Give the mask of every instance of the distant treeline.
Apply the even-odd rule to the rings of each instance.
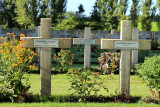
[[[141,29],[144,30],[149,31],[152,29],[151,22],[155,21],[156,22],[157,22],[158,29],[160,30],[160,0],[156,0],[156,4],[152,2],[155,0],[96,0],[95,4],[91,13],[90,12],[90,16],[87,16],[83,13],[85,12],[83,4],[81,4],[77,7],[79,11],[73,12],[67,12],[66,9],[67,0],[0,0],[0,25],[1,25],[5,28],[11,28],[15,27],[20,28],[31,29],[35,27],[35,26],[39,26],[41,17],[42,18],[51,18],[52,20],[52,28],[55,30],[69,30],[84,29],[84,27],[89,26],[87,27],[92,27],[92,30],[97,30],[99,29],[111,31],[109,30],[114,29],[118,29],[120,20],[132,20],[132,26],[135,28],[139,27],[138,26],[138,22],[142,23]],[[129,2],[132,2],[130,13],[127,17],[126,15],[126,11],[127,12],[129,8],[128,7]]]

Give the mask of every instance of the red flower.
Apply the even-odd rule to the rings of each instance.
[[[69,60],[68,63],[71,63]]]
[[[95,51],[93,50],[96,49],[95,45],[92,49],[91,47],[91,51]]]

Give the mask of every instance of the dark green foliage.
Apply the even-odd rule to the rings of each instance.
[[[150,31],[151,29],[151,23],[154,17],[155,13],[155,7],[151,8],[153,0],[146,0],[141,2],[142,6],[141,4],[142,17],[141,15],[140,18],[139,18],[142,23],[142,30]]]
[[[54,65],[55,70],[53,71],[58,71],[60,73],[64,73],[68,72],[69,68],[73,65],[74,55],[75,54],[72,54],[69,50],[65,49],[61,49],[61,51],[56,55],[55,53],[54,58],[54,62],[52,63],[56,63]]]
[[[114,72],[119,70],[119,62],[120,58],[119,60],[120,56],[120,53],[116,53],[115,51],[114,53],[108,52],[110,53],[104,52],[106,53],[102,53],[100,57],[99,56],[98,60],[100,68],[100,69],[104,71],[104,74],[113,73],[114,73]]]
[[[139,50],[138,53],[138,62],[141,63],[139,62],[144,62],[145,57],[148,57],[149,55],[149,50]]]
[[[15,20],[14,21],[14,17],[16,17],[15,9],[16,9],[14,1],[13,3],[12,0],[0,0],[0,25],[2,25],[6,28],[11,28],[15,26],[17,26],[17,24]]]
[[[138,24],[138,19],[139,9],[138,5],[140,0],[132,0],[133,4],[132,2],[132,5],[130,13],[130,18],[132,22],[132,27],[137,28]]]
[[[0,102],[11,102],[12,101],[13,103],[13,91],[11,90],[5,89],[1,87],[0,88]]]
[[[61,19],[65,18],[63,16],[63,14],[66,12],[66,8],[67,0],[51,0],[50,4],[51,6],[51,11],[50,9],[51,15],[50,15],[52,22],[53,26],[56,26],[54,24],[58,23],[59,22],[58,18]]]
[[[136,71],[141,79],[142,79],[142,81],[146,83],[149,87],[152,93],[153,97],[156,97],[160,98],[160,56],[154,56],[150,58],[148,57],[147,56],[144,62],[145,63],[139,64],[138,64],[134,67],[136,67]],[[156,96],[156,91],[158,95],[159,96]],[[154,89],[156,90],[153,90]]]
[[[151,44],[151,50],[157,50],[159,45],[156,41],[155,43],[152,39]]]
[[[120,20],[125,20],[126,18],[125,14],[126,14],[128,8],[128,4],[129,4],[128,0],[120,0],[119,9],[119,20],[122,21]]]
[[[78,11],[76,11],[76,14],[80,16],[85,12],[84,7],[81,3],[78,7]]]
[[[97,0],[97,6],[100,11],[101,18],[103,26],[106,28],[108,29],[106,30],[117,29],[118,27],[119,22],[118,17],[118,4],[117,6],[118,1],[116,0]]]

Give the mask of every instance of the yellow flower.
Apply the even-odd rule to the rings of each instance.
[[[12,66],[19,66],[17,65],[19,64],[16,63],[12,64]]]
[[[10,35],[14,33],[9,32],[8,31],[6,35]]]
[[[9,43],[4,42],[4,45],[8,45]]]
[[[30,51],[30,49],[27,49],[27,51]]]
[[[20,37],[25,37],[25,35],[26,34],[22,33],[21,32]]]

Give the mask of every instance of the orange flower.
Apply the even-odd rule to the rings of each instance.
[[[35,56],[37,54],[33,51],[30,53]]]
[[[20,37],[25,37],[25,35],[26,34],[22,33],[21,32]]]
[[[2,37],[2,39],[7,39],[9,37]]]
[[[30,56],[27,58],[32,59],[32,57]]]
[[[68,61],[69,64],[72,62]]]
[[[20,44],[25,43],[25,40],[20,40]]]
[[[13,36],[14,37],[16,37],[15,33]]]
[[[31,69],[35,69],[36,68],[34,64],[33,65],[29,65],[30,70]]]

